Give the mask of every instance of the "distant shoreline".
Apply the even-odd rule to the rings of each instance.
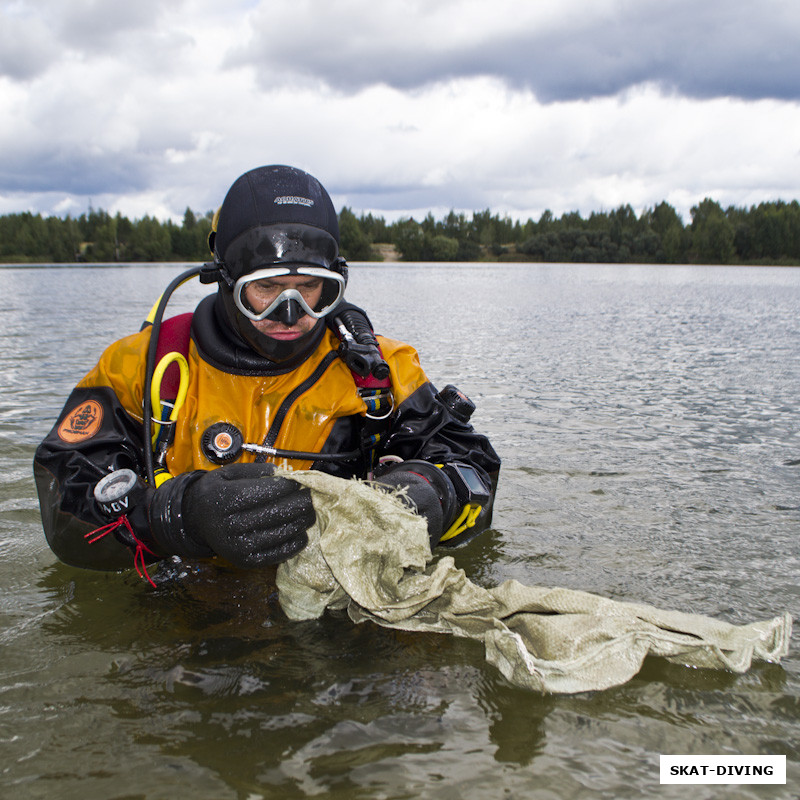
[[[559,219],[546,210],[537,221],[530,219],[524,222],[493,213],[488,209],[467,214],[452,211],[439,220],[430,213],[423,219],[406,218],[390,223],[372,214],[357,216],[346,206],[339,213],[340,253],[351,262],[366,261],[460,263],[483,262],[562,263],[635,263],[800,266],[800,201],[771,201],[745,208],[724,208],[708,197],[692,209],[692,222],[686,225],[673,207],[664,201],[637,214],[630,205],[590,214],[586,219],[577,212],[564,213]],[[129,263],[204,262],[210,259],[209,240],[214,218],[210,211],[201,217],[187,208],[181,225],[171,221],[162,223],[149,216],[136,220],[94,209],[76,218],[47,217],[28,212],[0,216],[0,260],[10,263]]]
[[[528,266],[596,266],[665,267],[678,268],[685,267],[716,268],[725,267],[748,268],[799,268],[800,263],[738,263],[716,264],[706,263],[626,262],[542,261],[494,258],[458,261],[404,261],[398,258],[385,259],[347,261],[351,267],[360,265],[383,266],[397,265],[402,266],[428,266],[435,267],[480,264],[494,264]],[[173,261],[79,262],[0,262],[0,269],[67,269],[71,268],[90,269],[125,269],[133,267],[150,267],[154,268],[175,267],[190,268],[204,263],[197,261]]]

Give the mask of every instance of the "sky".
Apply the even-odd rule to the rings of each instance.
[[[522,220],[574,211],[587,215],[629,204],[639,213],[666,200],[689,222],[691,207],[708,196],[723,205],[748,206],[766,201],[800,199],[800,2],[794,0],[306,0],[139,0],[0,0],[0,215],[24,211],[75,217],[91,207],[129,216],[181,220],[187,206],[200,214],[218,207],[236,176],[259,165],[285,163],[309,171],[327,187],[336,206],[394,219],[484,210]]]

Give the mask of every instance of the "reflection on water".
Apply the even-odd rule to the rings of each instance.
[[[164,285],[182,268],[174,267],[0,269],[0,442],[3,446],[0,476],[0,735],[4,754],[0,794],[18,798],[195,797],[200,798],[323,797],[678,797],[678,787],[658,787],[659,753],[786,753],[787,787],[727,787],[725,797],[794,797],[800,773],[800,694],[795,650],[782,666],[760,665],[744,676],[684,669],[653,659],[630,684],[603,693],[545,698],[515,689],[483,661],[482,646],[474,642],[353,625],[342,614],[307,623],[288,623],[277,606],[273,572],[243,573],[210,565],[167,565],[153,590],[135,576],[82,572],[57,563],[44,544],[30,471],[33,449],[52,423],[67,394],[111,339],[137,329]],[[562,585],[743,622],[798,609],[800,329],[800,269],[512,265],[354,265],[348,295],[366,307],[377,329],[415,344],[434,384],[456,383],[477,402],[476,425],[489,434],[504,460],[494,529],[456,553],[457,565],[485,587],[512,577],[529,584]],[[188,311],[208,289],[193,284],[180,289],[171,308]],[[693,797],[719,797],[719,788],[696,786]]]

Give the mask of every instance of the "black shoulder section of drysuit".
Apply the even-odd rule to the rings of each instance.
[[[131,567],[131,550],[111,534],[93,543],[89,543],[86,534],[109,523],[109,519],[103,515],[94,498],[94,487],[100,479],[114,470],[128,468],[140,476],[144,474],[144,462],[141,443],[143,438],[141,422],[132,418],[125,410],[112,390],[107,387],[87,387],[73,390],[53,428],[35,451],[34,470],[44,532],[50,547],[60,560],[73,566],[94,569],[113,570]],[[78,441],[66,441],[59,433],[65,420],[91,402],[90,408],[101,408],[99,427],[87,437],[69,437]],[[152,545],[146,503],[130,508],[126,515],[137,537]]]
[[[452,461],[462,461],[478,468],[490,476],[496,474],[500,467],[500,459],[485,436],[476,432],[471,424],[462,422],[454,416],[442,401],[433,385],[427,381],[400,404],[388,435],[381,449],[381,455],[397,455],[404,459],[422,459],[436,463]]]

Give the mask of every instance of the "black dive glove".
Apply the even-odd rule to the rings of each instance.
[[[307,530],[316,520],[309,490],[292,480],[274,475],[275,467],[271,464],[250,463],[225,466],[212,471],[195,471],[182,474],[166,482],[154,492],[149,512],[151,532],[157,543],[168,554],[195,557],[221,556],[236,566],[249,568],[286,561],[305,547],[308,542]]]
[[[426,518],[431,547],[435,546],[456,516],[458,503],[454,487],[448,477],[436,466],[428,462],[420,460],[408,460],[388,465],[381,474],[375,475],[374,483],[389,487],[404,487],[406,491],[404,499],[407,505],[415,512]]]

